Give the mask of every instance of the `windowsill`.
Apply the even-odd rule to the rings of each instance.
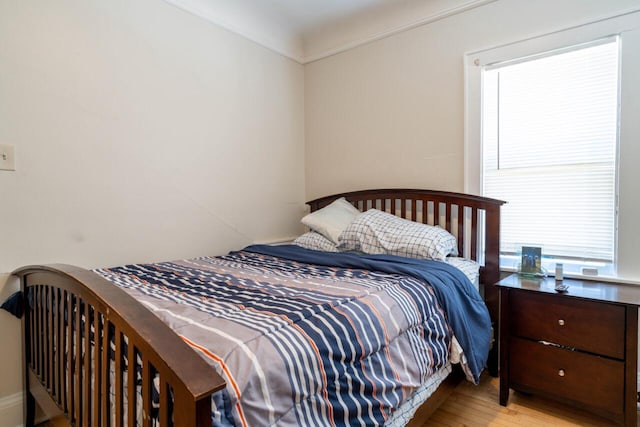
[[[569,273],[563,273],[563,277],[565,278],[581,280],[585,280],[623,284],[638,286],[640,286],[640,281],[636,280],[623,278],[615,276],[607,275],[589,275]],[[502,272],[513,273],[517,273],[517,268],[513,267],[501,267],[500,270]],[[547,277],[554,277],[553,270],[547,274]]]
[[[581,261],[572,260],[547,258],[546,259],[543,255],[542,262],[542,267],[545,272],[547,277],[554,277],[556,263],[561,262],[563,265],[563,277],[566,278],[595,281],[634,285],[640,285],[640,280],[621,277],[616,274],[615,267],[613,263]],[[500,255],[500,267],[501,271],[515,273],[518,271],[519,263],[519,257],[511,255]],[[597,271],[596,275],[581,273],[584,267]]]

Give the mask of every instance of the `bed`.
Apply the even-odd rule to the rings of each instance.
[[[244,391],[234,390],[242,373],[227,373],[229,362],[199,343],[200,336],[185,325],[194,323],[193,316],[215,307],[220,310],[214,317],[234,316],[221,293],[214,296],[185,291],[185,282],[216,283],[225,295],[234,288],[233,300],[241,299],[242,311],[253,316],[237,334],[248,334],[262,327],[280,331],[281,325],[291,323],[304,336],[319,335],[326,343],[325,328],[339,328],[328,324],[328,316],[294,320],[271,307],[267,318],[254,297],[243,295],[255,284],[260,284],[261,300],[282,295],[274,300],[301,302],[296,312],[324,313],[324,307],[339,305],[342,311],[357,309],[342,303],[353,300],[350,289],[331,286],[338,276],[348,275],[365,299],[356,303],[358,311],[364,306],[372,319],[385,315],[369,301],[396,292],[388,289],[402,289],[405,294],[422,292],[422,288],[404,276],[403,269],[413,269],[414,261],[401,262],[403,271],[366,270],[366,266],[388,265],[387,257],[372,255],[363,261],[359,255],[322,253],[283,246],[254,246],[220,257],[206,257],[181,262],[126,266],[92,271],[66,265],[28,266],[14,272],[21,280],[21,296],[24,300],[23,343],[27,397],[24,410],[27,425],[33,424],[35,401],[50,417],[61,413],[74,425],[108,425],[211,426],[212,420],[222,426],[230,419],[237,425],[251,425],[252,411],[268,410],[271,425],[315,424],[318,419],[327,419],[330,425],[351,424],[344,408],[354,407],[363,426],[386,423],[390,408],[414,396],[406,386],[395,389],[393,384],[413,368],[405,366],[402,370],[387,366],[387,353],[394,351],[386,337],[388,325],[381,323],[378,345],[384,354],[368,374],[354,373],[343,359],[363,357],[349,352],[335,355],[331,345],[311,345],[318,358],[278,366],[280,359],[294,359],[297,354],[284,345],[277,354],[269,345],[261,344],[245,353],[263,356],[249,364],[245,361],[235,363],[241,372],[266,369],[269,365],[281,371],[297,366],[300,371],[281,380],[280,388],[311,391],[330,404],[326,410],[299,398],[294,406],[307,408],[287,415],[277,415],[278,397],[263,390],[260,399],[239,405],[234,399]],[[414,189],[378,189],[331,195],[308,202],[312,214],[343,198],[362,212],[379,211],[419,223],[437,225],[454,235],[456,253],[479,263],[480,290],[493,327],[493,336],[497,336],[498,297],[494,285],[499,279],[499,238],[501,201],[466,194]],[[386,379],[381,388],[364,380],[358,393],[351,391],[335,395],[327,394],[328,385],[369,375]],[[304,292],[289,285],[276,285],[264,278],[266,265],[282,276],[302,270],[306,276],[292,280],[304,283]],[[446,382],[424,404],[418,399],[415,426],[442,400]],[[353,316],[343,316],[353,329],[343,329],[344,348],[377,328],[358,329]],[[490,373],[497,375],[497,348],[493,346],[485,363]],[[239,338],[223,326],[215,326],[218,336],[225,336],[225,344],[236,343]],[[250,390],[260,390],[264,383],[259,379],[246,379]],[[444,378],[452,368],[442,361],[437,373]],[[157,276],[158,270],[170,270],[175,280]],[[171,304],[178,302],[184,311],[177,315]],[[332,290],[318,293],[308,288],[319,286]],[[248,344],[234,344],[230,355]],[[327,266],[339,257],[344,266]],[[433,350],[425,350],[429,355],[429,363],[434,364]],[[184,308],[187,298],[198,308]],[[362,286],[383,290],[362,292]],[[323,378],[314,382],[309,371]],[[154,294],[169,289],[171,296]],[[437,299],[438,291],[424,292]],[[316,369],[308,364],[327,363]],[[454,319],[445,307],[447,321]],[[396,324],[399,316],[390,318],[390,324]],[[157,316],[171,312],[163,321]],[[422,325],[416,334],[426,334]],[[254,343],[253,335],[245,342]]]

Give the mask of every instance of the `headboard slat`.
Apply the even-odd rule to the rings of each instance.
[[[478,260],[478,232],[479,234],[478,225],[478,219],[479,211],[475,208],[471,208],[471,230],[470,234],[471,242],[470,240],[471,256],[470,254],[471,259]]]
[[[453,227],[451,221],[452,210],[450,204],[446,204],[445,207],[445,229],[449,230],[453,233]]]
[[[461,256],[465,256],[463,251],[464,249],[462,242],[464,241],[465,233],[464,226],[464,222],[465,208],[461,205],[457,205],[457,223],[458,223],[457,227],[458,235],[457,233],[458,245],[458,252]]]
[[[417,221],[417,201],[415,200],[410,200],[411,212],[411,220],[416,221]]]
[[[423,200],[422,203],[422,215],[421,222],[425,224],[429,223],[428,222],[428,204],[427,200]]]

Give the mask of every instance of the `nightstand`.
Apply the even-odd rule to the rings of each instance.
[[[638,306],[640,302],[640,286],[567,279],[563,282],[569,286],[568,293],[556,293],[554,278],[534,278],[512,275],[496,283],[500,290],[500,405],[507,406],[510,388],[521,391],[549,397],[629,426],[636,426],[638,331]]]

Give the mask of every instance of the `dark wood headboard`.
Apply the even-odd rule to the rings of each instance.
[[[371,189],[330,195],[307,202],[312,212],[322,208],[341,197],[345,198],[361,211],[373,208],[393,214],[409,220],[431,225],[439,225],[457,237],[459,255],[480,262],[480,281],[485,300],[494,324],[494,335],[497,335],[499,304],[497,288],[493,285],[500,279],[499,260],[500,236],[500,208],[505,202],[500,200],[460,193],[418,189]],[[492,352],[489,363],[489,369],[492,374],[497,374],[497,352]]]
[[[388,212],[406,219],[430,225],[440,225],[456,237],[458,241],[458,254],[479,262],[483,265],[481,269],[481,283],[496,283],[499,278],[500,214],[500,208],[504,201],[467,194],[439,191],[413,189],[374,189],[335,194],[307,202],[312,212],[322,208],[341,197],[345,198],[362,212],[372,208]]]

